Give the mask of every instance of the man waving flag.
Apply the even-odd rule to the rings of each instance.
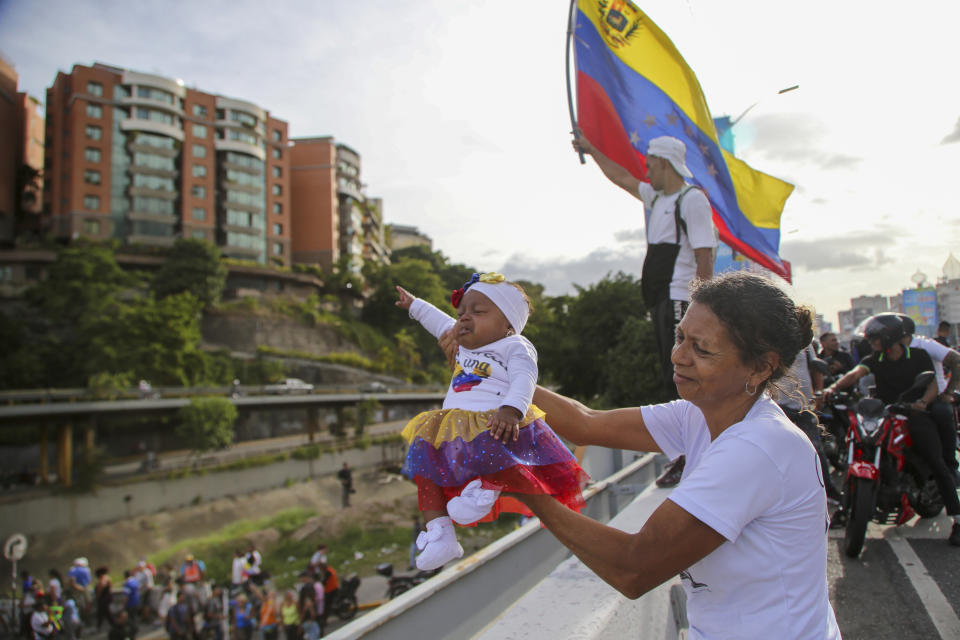
[[[706,194],[720,239],[734,250],[790,281],[789,265],[778,256],[780,216],[792,185],[753,169],[721,147],[715,126],[697,79],[667,36],[641,11],[628,0],[577,0],[573,31],[576,65],[578,127],[591,147],[640,181],[648,180],[647,157],[650,141],[667,135],[684,143],[690,184],[700,187]]]

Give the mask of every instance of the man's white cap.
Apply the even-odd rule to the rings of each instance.
[[[668,136],[661,136],[651,140],[648,147],[647,155],[658,157],[668,160],[679,175],[685,178],[691,178],[692,174],[685,163],[685,156],[686,148],[684,143],[680,140],[674,137]]]

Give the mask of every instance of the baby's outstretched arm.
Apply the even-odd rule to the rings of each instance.
[[[399,294],[399,298],[395,303],[395,305],[405,310],[409,311],[411,305],[416,298],[415,296],[401,286],[397,285],[396,288]]]
[[[519,423],[523,416],[519,409],[506,405],[502,405],[491,417],[488,421],[487,425],[492,436],[496,440],[500,440],[504,443],[517,440],[519,436]]]

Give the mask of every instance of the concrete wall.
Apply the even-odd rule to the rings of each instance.
[[[321,355],[348,352],[359,353],[359,349],[345,338],[333,327],[324,325],[315,326],[307,326],[293,319],[280,316],[261,317],[252,315],[236,314],[218,314],[206,313],[203,318],[201,329],[204,342],[209,345],[247,353],[255,353],[259,345],[290,351],[296,351]]]
[[[26,535],[72,529],[155,513],[189,505],[197,500],[203,501],[234,495],[244,495],[254,492],[283,486],[289,480],[296,481],[336,473],[346,461],[355,469],[371,468],[386,462],[397,464],[402,462],[405,449],[401,444],[374,445],[365,450],[352,449],[336,454],[326,454],[315,460],[288,460],[281,463],[243,470],[213,473],[180,479],[132,483],[124,486],[99,488],[95,494],[75,494],[54,495],[0,505],[0,540],[17,531]]]

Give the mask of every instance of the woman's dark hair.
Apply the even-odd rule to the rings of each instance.
[[[794,361],[798,353],[813,340],[811,309],[797,306],[787,294],[772,282],[763,277],[742,272],[734,272],[694,284],[691,293],[691,301],[708,307],[721,321],[737,349],[741,361],[748,364],[756,363],[765,353],[774,352],[779,355],[779,364],[770,377],[761,385],[761,389],[783,377]]]

